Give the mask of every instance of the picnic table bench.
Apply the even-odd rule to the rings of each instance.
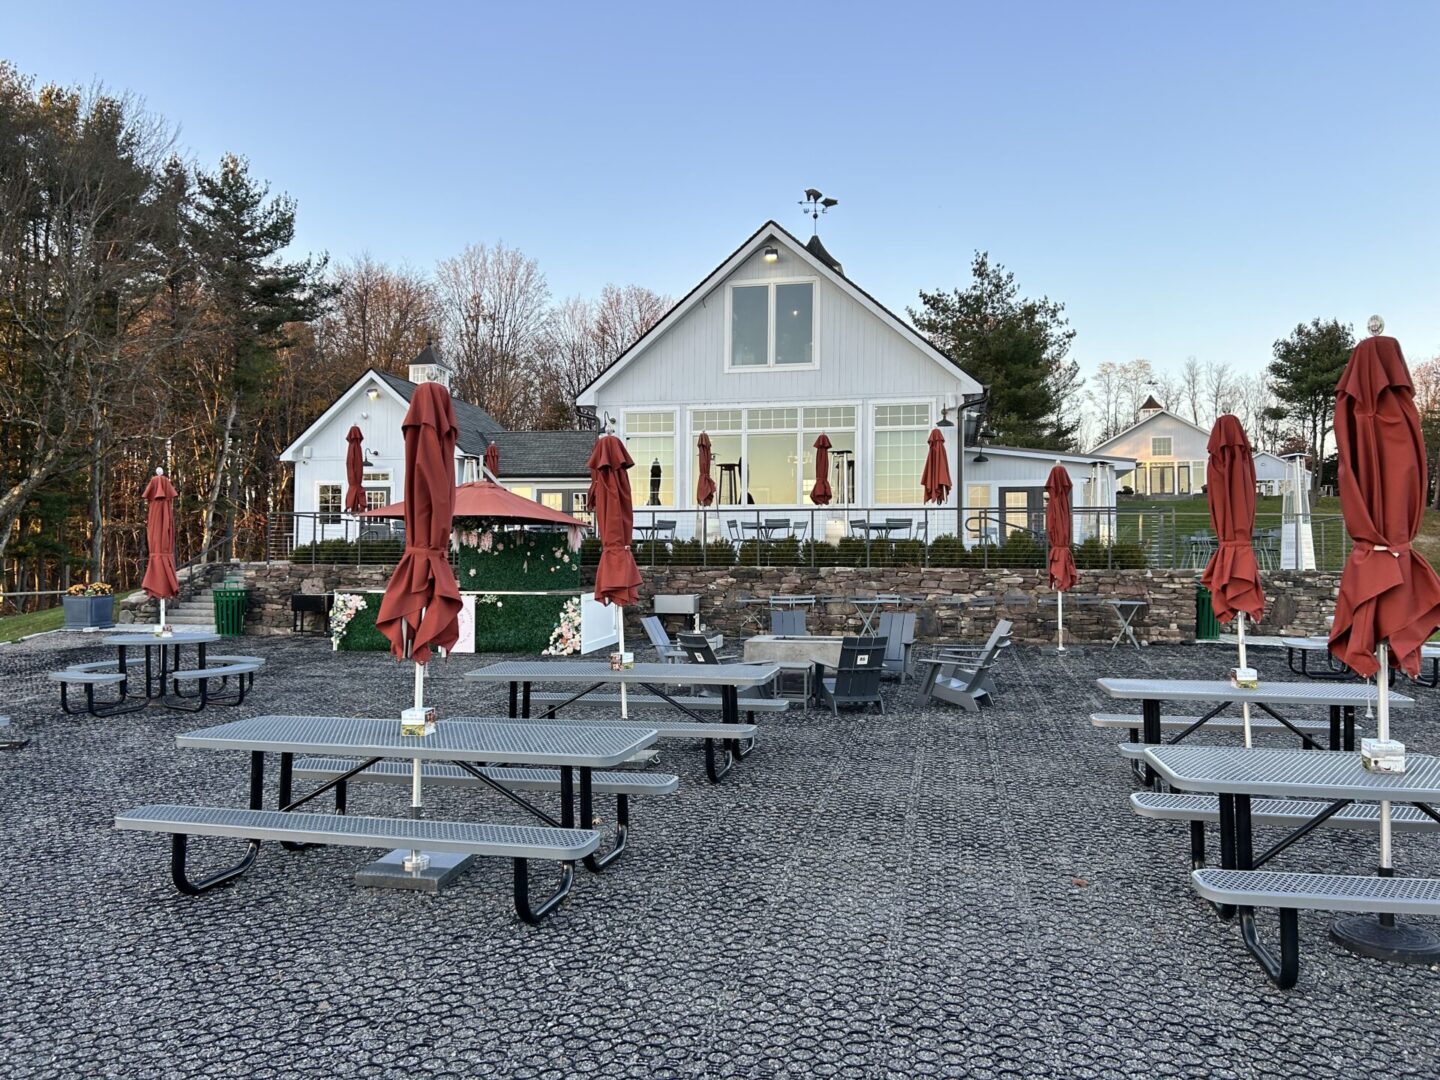
[[[1440,800],[1440,757],[1408,754],[1405,774],[1370,773],[1354,754],[1320,754],[1297,750],[1186,746],[1151,746],[1145,755],[1150,765],[1174,788],[1217,796],[1222,867],[1192,869],[1192,883],[1198,894],[1216,906],[1223,918],[1238,913],[1244,944],[1277,987],[1290,988],[1298,978],[1298,909],[1395,914],[1440,915],[1440,879],[1276,872],[1260,870],[1272,859],[1358,802],[1406,802],[1423,816],[1440,824],[1440,814],[1430,805]],[[1263,814],[1273,814],[1272,800],[1310,799],[1313,811],[1291,832],[1257,856],[1253,849],[1253,828],[1257,821],[1255,797],[1262,797],[1258,809]],[[1280,910],[1280,955],[1260,941],[1253,918],[1256,907]]]
[[[437,846],[435,851],[476,855],[499,854],[514,859],[516,911],[523,920],[534,923],[553,910],[571,890],[575,860],[597,873],[624,851],[629,830],[618,831],[610,853],[599,855],[599,832],[576,827],[593,821],[593,773],[622,763],[656,739],[653,729],[564,724],[443,721],[429,737],[402,737],[398,720],[263,715],[183,734],[176,738],[178,747],[246,751],[250,759],[250,806],[244,811],[213,807],[150,807],[117,817],[117,827],[172,833],[171,878],[182,892],[199,893],[239,876],[252,866],[262,840],[268,837],[293,850],[316,842],[388,847],[389,843],[429,843],[431,837],[450,837],[463,847]],[[304,805],[350,781],[387,758],[450,764],[539,819],[548,829],[531,826],[516,834],[459,822],[398,822],[352,829],[345,814],[292,816]],[[185,836],[204,833],[248,840],[248,850],[239,863],[195,883],[186,876]],[[546,767],[557,772],[561,806],[558,820],[482,769],[503,764]],[[295,755],[359,759],[303,797],[292,798]],[[559,887],[538,907],[529,901],[526,861],[543,858],[562,863]],[[280,754],[276,818],[262,818],[266,753]],[[254,833],[259,827],[280,830],[272,835]],[[406,831],[409,823],[426,829]]]
[[[716,784],[753,749],[755,728],[749,724],[749,734],[740,740],[718,728],[740,725],[740,691],[770,685],[780,672],[776,664],[684,664],[642,663],[616,670],[605,663],[577,661],[544,662],[506,661],[468,672],[463,678],[473,682],[509,684],[509,717],[529,719],[535,698],[531,687],[534,682],[557,682],[583,687],[559,700],[547,699],[546,719],[553,718],[561,708],[589,699],[598,691],[611,686],[639,686],[707,730],[703,736],[708,779]],[[716,700],[712,698],[675,695],[665,688],[678,684],[694,687],[709,687],[718,691],[721,725],[707,724],[699,713],[714,706],[691,707],[694,702]],[[717,759],[716,742],[726,742],[723,766]],[[746,698],[746,708],[755,703],[772,699]],[[778,706],[761,706],[762,710],[780,711]]]

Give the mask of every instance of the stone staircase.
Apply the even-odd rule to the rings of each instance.
[[[216,630],[214,614],[213,587],[208,586],[184,601],[169,601],[166,605],[166,621],[177,629],[181,628],[212,632]]]

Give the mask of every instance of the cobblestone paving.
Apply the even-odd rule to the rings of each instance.
[[[1274,991],[1240,945],[1237,927],[1219,922],[1189,890],[1185,827],[1134,818],[1124,802],[1133,785],[1113,749],[1118,735],[1089,727],[1096,675],[1215,676],[1226,664],[1215,647],[1156,647],[1137,652],[1015,650],[1001,671],[1001,706],[978,715],[915,708],[913,688],[889,690],[887,716],[798,713],[765,719],[762,745],[717,788],[705,782],[699,747],[666,742],[661,766],[683,778],[678,795],[637,801],[632,850],[602,877],[581,873],[569,904],[538,929],[518,924],[510,905],[508,864],[491,859],[438,897],[356,889],[350,875],[369,853],[342,847],[288,854],[269,844],[249,875],[202,898],[180,897],[169,883],[164,838],[111,830],[115,812],[152,801],[245,805],[243,754],[175,750],[174,734],[251,712],[394,715],[409,693],[408,669],[375,655],[331,654],[326,640],[254,639],[243,648],[270,658],[246,707],[191,716],[152,710],[108,720],[62,717],[51,701],[8,706],[31,745],[0,757],[5,849],[0,1076],[32,1078],[567,1077],[1433,1077],[1440,1069],[1440,973],[1359,960],[1328,942],[1326,914],[1301,913],[1302,977],[1294,992]],[[1375,838],[1332,831],[1290,850],[1283,867],[1369,871]],[[458,657],[435,667],[430,696],[444,714],[500,712],[503,690],[469,688],[459,675],[490,658]],[[0,686],[33,685],[36,668],[104,655],[51,638],[0,649]],[[501,799],[456,790],[431,792],[431,816],[523,822]],[[1414,750],[1439,750],[1434,691],[1418,690],[1425,707],[1396,717],[1396,730]],[[1401,872],[1440,876],[1440,836],[1398,837]],[[403,813],[404,790],[373,785],[352,792],[352,812]],[[199,868],[234,858],[235,843],[197,841]],[[1288,677],[1276,653],[1258,653],[1263,676]]]

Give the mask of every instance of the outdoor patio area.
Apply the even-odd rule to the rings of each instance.
[[[1440,978],[1434,970],[1361,960],[1328,941],[1329,913],[1301,912],[1301,982],[1289,993],[1270,986],[1238,938],[1191,889],[1186,827],[1137,818],[1126,802],[1136,783],[1115,750],[1120,733],[1092,728],[1088,713],[1113,706],[1093,686],[1098,676],[1222,677],[1234,660],[1227,647],[1191,645],[1130,650],[1013,648],[997,668],[997,706],[978,714],[916,706],[915,683],[886,686],[887,715],[806,711],[762,717],[759,747],[719,785],[708,784],[694,744],[661,743],[661,769],[681,776],[677,795],[635,802],[630,850],[604,875],[580,874],[568,903],[538,928],[515,919],[508,861],[485,859],[439,896],[356,888],[352,874],[372,853],[339,846],[289,854],[267,843],[250,874],[203,897],[179,896],[170,881],[166,838],[113,830],[116,812],[151,802],[244,806],[248,788],[245,755],[176,750],[175,734],[243,716],[281,713],[394,718],[411,696],[411,667],[373,653],[331,653],[324,639],[248,638],[268,666],[243,706],[199,718],[152,709],[108,719],[63,716],[36,671],[108,655],[72,634],[0,648],[0,677],[21,702],[7,706],[28,747],[0,756],[9,862],[3,885],[8,977],[0,985],[5,1069],[30,1077],[367,1077],[1000,1076],[1433,1077],[1440,1054]],[[464,683],[462,674],[502,657],[478,655],[432,664],[426,698],[445,715],[504,715],[506,689]],[[1363,874],[1374,869],[1375,835],[1332,830],[1310,837],[1278,866]],[[437,787],[426,791],[427,815],[452,820],[525,821],[498,796]],[[1395,716],[1395,731],[1415,753],[1435,752],[1437,693],[1400,684],[1421,706]],[[1395,852],[1400,874],[1440,876],[1434,836],[1399,834]],[[404,816],[408,792],[401,787],[355,785],[349,812]],[[195,840],[198,870],[234,861],[239,841]],[[1251,652],[1262,679],[1292,679],[1280,649]],[[1275,912],[1264,912],[1261,934],[1274,938]]]

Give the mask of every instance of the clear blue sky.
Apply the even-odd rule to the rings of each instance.
[[[1362,323],[1380,311],[1413,361],[1440,350],[1440,79],[1435,69],[1440,3],[1082,4],[611,4],[101,3],[71,1],[62,21],[48,5],[26,4],[6,13],[0,54],[43,81],[92,82],[132,91],[177,125],[186,153],[206,164],[233,150],[299,202],[299,245],[342,259],[360,252],[423,269],[469,242],[503,240],[538,259],[556,295],[593,294],[606,282],[637,283],[680,296],[770,216],[804,236],[798,197],[812,184],[842,200],[821,225],[826,243],[860,284],[899,310],[922,289],[964,283],[972,250],[982,248],[1016,272],[1024,290],[1066,302],[1083,365],[1142,356],[1171,367],[1190,354],[1253,369],[1268,360],[1272,341],[1315,315]]]

